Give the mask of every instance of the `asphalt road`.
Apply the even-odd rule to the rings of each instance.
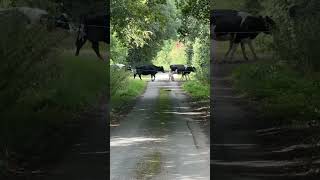
[[[145,93],[140,98],[131,112],[121,122],[119,126],[110,128],[110,180],[117,180],[141,179],[182,180],[206,180],[210,179],[210,157],[209,140],[203,133],[197,123],[193,122],[194,113],[189,109],[187,96],[182,91],[178,82],[172,82],[168,81],[168,74],[157,73],[156,77],[156,81],[148,83]],[[169,100],[167,108],[159,107],[159,94],[161,88],[168,93]],[[165,113],[170,118],[165,120],[161,119]]]

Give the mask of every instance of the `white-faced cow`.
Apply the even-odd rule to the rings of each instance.
[[[86,15],[81,18],[81,20],[78,32],[76,43],[76,56],[78,56],[81,48],[86,42],[88,39],[91,43],[93,49],[98,57],[103,60],[102,56],[100,55],[99,46],[99,42],[104,42],[108,44],[110,44],[110,26],[108,22],[109,17],[106,15]]]
[[[173,80],[173,74],[182,74],[181,80],[185,78],[186,80],[190,79],[189,75],[191,72],[195,72],[196,70],[196,68],[192,66],[189,66],[181,64],[177,64],[173,65],[170,65],[169,80]]]
[[[226,60],[231,52],[230,60],[232,60],[237,47],[241,44],[243,56],[247,61],[248,59],[245,50],[245,43],[247,43],[255,59],[258,59],[254,49],[252,42],[260,33],[270,34],[272,28],[275,24],[273,20],[269,16],[263,17],[261,16],[257,17],[245,12],[238,11],[234,10],[214,10],[211,14],[211,20],[210,18],[211,26],[211,32],[213,32],[212,39],[219,41],[230,41],[230,45],[225,57]]]
[[[164,70],[163,66],[147,65],[142,65],[144,66],[140,66],[136,67],[137,68],[133,71],[134,73],[134,80],[137,74],[142,81],[141,75],[151,75],[151,80],[154,81],[155,79],[155,74],[158,72],[163,72],[164,74]]]

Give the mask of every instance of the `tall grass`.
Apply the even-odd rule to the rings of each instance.
[[[315,120],[320,120],[320,113],[319,109],[320,105],[320,80],[314,77],[314,75],[308,77],[295,71],[283,63],[258,63],[260,64],[243,65],[236,69],[233,74],[234,84],[237,89],[252,99],[259,102],[262,117],[271,119],[287,123],[303,123]]]

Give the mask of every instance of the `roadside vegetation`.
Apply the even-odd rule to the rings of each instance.
[[[201,83],[200,81],[196,80],[190,80],[192,81],[188,81],[184,83],[183,83],[182,87],[192,98],[195,101],[209,100],[210,94],[210,86],[209,84]]]
[[[261,63],[250,65],[242,65],[234,71],[233,76],[235,86],[240,92],[244,93],[253,100],[259,102],[259,106],[261,118],[267,119],[266,118],[275,120],[282,124],[295,123],[302,124],[318,120],[320,117],[319,104],[320,106],[320,87],[319,78],[315,74],[311,75],[306,75],[291,68],[290,68],[285,64],[274,62],[272,63]]]
[[[5,14],[0,16],[1,27],[0,32],[0,73],[1,77],[0,86],[0,179],[7,179],[9,175],[14,175],[27,173],[33,169],[37,169],[62,157],[60,153],[66,150],[75,136],[76,129],[71,125],[80,124],[79,116],[82,112],[95,105],[99,102],[101,96],[108,90],[107,83],[108,75],[106,71],[107,66],[102,62],[98,61],[94,53],[83,56],[75,57],[74,52],[69,50],[73,44],[71,35],[64,31],[58,29],[48,32],[44,26],[36,25],[27,29],[22,18],[17,14]],[[56,3],[52,1],[8,1],[1,1],[1,8],[11,7],[16,5],[38,7],[51,10],[56,8]]]
[[[135,103],[135,101],[144,91],[146,87],[147,82],[146,80],[134,79],[130,73],[122,69],[112,69],[111,68],[110,73],[111,101],[111,124],[114,124],[119,123],[119,118],[122,114],[126,114]]]

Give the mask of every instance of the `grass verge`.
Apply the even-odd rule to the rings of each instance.
[[[145,80],[136,79],[130,78],[129,79],[128,74],[123,74],[123,72],[112,72],[111,75],[111,81],[115,81],[111,87],[113,93],[111,96],[111,105],[112,109],[111,113],[112,121],[114,121],[110,123],[116,123],[121,115],[121,114],[127,113],[129,108],[133,106],[135,101],[134,100],[143,93],[146,87],[147,83]],[[116,80],[118,79],[122,79],[121,83]],[[123,76],[125,77],[120,77],[118,76]]]
[[[233,77],[235,88],[240,92],[245,94],[246,96],[259,103],[259,109],[263,118],[267,118],[279,121],[280,122],[303,123],[315,120],[320,121],[320,79],[313,75],[309,76],[306,75],[293,70],[287,64],[281,63],[256,63],[258,64],[242,65],[233,72]]]
[[[208,100],[210,96],[210,88],[209,84],[200,82],[201,81],[195,80],[190,80],[192,81],[187,81],[182,84],[182,89],[186,91],[195,101]]]

